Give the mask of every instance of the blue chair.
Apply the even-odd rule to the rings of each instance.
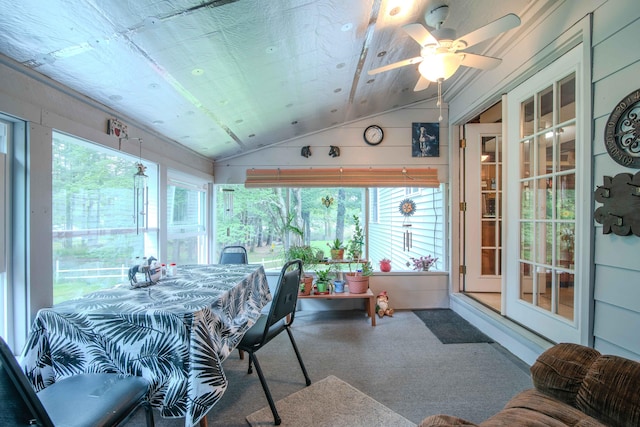
[[[145,398],[150,386],[144,378],[132,376],[126,377],[113,373],[95,373],[81,374],[60,380],[37,393],[34,390],[5,341],[0,336],[0,425],[5,426],[83,427],[92,426],[116,426],[125,423],[141,405],[146,410],[146,427],[154,427],[152,408]]]
[[[226,246],[222,249],[220,257],[219,264],[248,264],[248,256],[246,248],[244,246],[236,245],[229,245],[231,246]]]
[[[281,421],[265,378],[255,353],[263,347],[282,332],[286,330],[308,386],[311,382],[292,333],[291,326],[294,320],[299,289],[299,285],[302,272],[302,263],[300,259],[287,262],[281,271],[269,312],[261,315],[253,326],[246,332],[237,348],[250,354],[248,374],[252,372],[252,362],[255,367],[273,415],[275,425],[280,425]]]

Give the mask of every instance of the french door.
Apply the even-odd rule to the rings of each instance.
[[[507,178],[506,246],[510,248],[506,255],[506,315],[555,342],[580,342],[581,328],[586,328],[586,320],[580,316],[580,300],[587,287],[579,284],[588,279],[589,265],[578,265],[584,245],[588,243],[587,233],[581,231],[586,220],[580,217],[578,209],[591,191],[581,171],[590,167],[575,160],[585,158],[583,152],[589,144],[581,135],[580,110],[587,101],[582,97],[580,77],[581,46],[578,46],[509,93],[507,97],[508,134],[506,150]]]
[[[464,249],[466,270],[464,292],[501,292],[502,256],[502,165],[503,161],[502,150],[502,126],[501,123],[465,124],[465,200],[466,204]]]

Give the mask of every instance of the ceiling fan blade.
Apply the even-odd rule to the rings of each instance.
[[[454,46],[459,42],[464,42],[467,48],[469,47],[496,36],[503,32],[507,31],[520,25],[520,18],[514,14],[508,14],[490,23],[455,40],[453,44]]]
[[[431,82],[422,76],[421,75],[415,87],[414,88],[414,92],[420,91],[424,90],[428,88]]]
[[[465,56],[460,64],[464,66],[486,70],[492,69],[496,67],[501,63],[502,59],[491,57],[463,52],[461,53]]]
[[[404,66],[409,65],[416,64],[422,61],[424,59],[420,56],[393,63],[374,69],[368,71],[368,75],[374,75],[383,72],[387,71]]]
[[[411,24],[405,25],[401,28],[410,36],[422,47],[431,44],[439,45],[437,39],[422,25],[418,23]]]

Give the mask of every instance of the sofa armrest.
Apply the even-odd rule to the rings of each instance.
[[[471,422],[458,417],[447,415],[441,414],[433,415],[426,418],[420,423],[418,427],[478,427],[478,425]]]
[[[576,408],[576,398],[581,385],[590,367],[601,354],[596,350],[582,345],[567,343],[562,343],[554,346],[542,353],[530,369],[533,383],[536,389]]]

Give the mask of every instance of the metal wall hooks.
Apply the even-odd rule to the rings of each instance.
[[[603,185],[598,187],[595,191],[594,195],[596,201],[604,205],[595,210],[594,217],[597,222],[603,225],[603,234],[608,234],[612,233],[622,236],[633,234],[640,237],[640,171],[634,175],[627,173],[620,173],[614,177],[606,176],[603,177]]]

